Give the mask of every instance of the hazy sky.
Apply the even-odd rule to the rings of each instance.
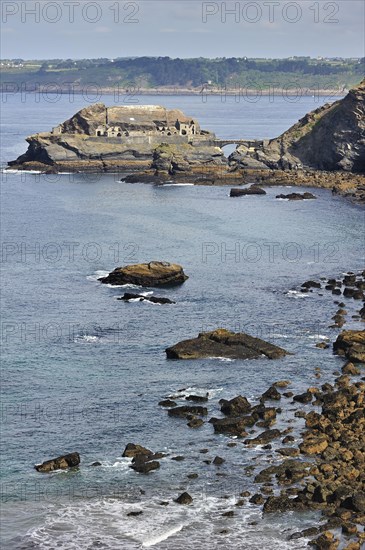
[[[364,31],[365,25],[363,0],[338,0],[334,2],[327,1],[299,0],[295,2],[274,0],[213,2],[203,2],[196,0],[134,0],[130,1],[108,0],[11,1],[1,0],[1,57],[31,59],[120,57],[127,56],[214,57],[244,56],[253,57],[286,57],[294,55],[360,57],[365,55]]]

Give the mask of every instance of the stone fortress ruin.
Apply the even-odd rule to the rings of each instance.
[[[140,142],[145,141],[149,143],[162,140],[171,143],[193,143],[194,138],[206,141],[215,140],[215,135],[208,131],[201,130],[198,121],[185,115],[182,111],[175,109],[169,110],[163,107],[152,105],[148,105],[107,107],[100,102],[89,109],[90,115],[89,121],[87,115],[87,108],[82,113],[82,120],[78,113],[68,121],[52,129],[52,135],[71,134],[82,134],[89,137],[108,139],[116,137],[119,141]]]

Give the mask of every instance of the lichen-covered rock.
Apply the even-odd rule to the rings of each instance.
[[[198,337],[193,339],[183,341],[165,350],[169,359],[195,359],[213,357],[222,357],[236,359],[254,359],[265,356],[270,359],[276,359],[285,356],[288,352],[279,347],[248,335],[244,333],[234,333],[224,329],[218,329],[211,332],[200,333]]]
[[[122,267],[118,267],[107,276],[99,279],[103,284],[119,285],[132,284],[145,287],[170,286],[181,284],[187,280],[188,276],[184,273],[183,268],[179,265],[166,262],[153,261],[148,263],[129,265]]]

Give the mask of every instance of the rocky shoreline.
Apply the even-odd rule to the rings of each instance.
[[[230,508],[221,517],[233,518],[238,507],[249,504],[262,511],[262,515],[312,511],[320,513],[322,518],[311,527],[293,532],[286,538],[290,540],[303,539],[319,550],[362,550],[365,541],[365,330],[347,330],[339,333],[333,343],[333,353],[345,359],[340,372],[334,372],[334,379],[323,381],[321,369],[315,367],[317,383],[296,394],[290,390],[291,380],[275,380],[254,403],[241,394],[215,403],[209,392],[205,395],[186,394],[183,389],[165,397],[158,403],[162,414],[167,414],[176,424],[176,432],[183,422],[189,429],[198,430],[209,423],[213,434],[226,438],[226,446],[237,450],[236,460],[240,460],[242,450],[260,446],[262,452],[255,463],[245,468],[237,482],[241,484],[251,475],[258,490],[241,491]],[[287,354],[284,350],[245,335],[218,330],[178,344],[170,349],[176,359],[191,358],[192,350],[202,357],[209,356],[212,350],[205,347],[213,342],[221,347],[243,345],[259,354],[266,353],[268,357],[277,358]],[[365,321],[364,291],[365,287],[365,271],[360,273],[349,272],[340,278],[322,278],[318,281],[305,281],[301,287],[304,292],[320,292],[326,290],[346,301],[349,309],[355,305],[357,313],[351,317],[360,323]],[[185,457],[151,450],[141,444],[127,443],[122,456],[130,460],[130,467],[139,475],[149,475],[163,467],[165,460],[184,461]],[[167,506],[173,503],[184,506],[192,505],[199,497],[194,491],[194,481],[200,477],[198,473],[190,472],[181,484],[186,490],[159,504]],[[76,452],[43,463],[35,468],[40,472],[79,467],[80,457]],[[227,476],[220,468],[227,466],[226,460],[217,454],[213,444],[210,449],[199,449],[208,468],[215,467],[216,475]],[[347,314],[344,303],[335,299],[333,303],[338,306],[334,328],[340,329]],[[304,429],[298,434],[294,427],[294,420],[305,422]],[[218,406],[220,417],[209,415]],[[88,466],[103,466],[97,460]],[[143,515],[143,509],[129,515]],[[223,529],[221,535],[229,534],[229,529]]]

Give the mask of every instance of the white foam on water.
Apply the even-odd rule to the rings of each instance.
[[[100,282],[98,281],[100,278],[107,277],[110,273],[110,271],[101,270],[97,270],[92,274],[87,276],[86,279],[90,281],[95,281]],[[137,285],[133,284],[114,285],[110,284],[104,284],[105,287],[110,288],[115,288],[136,289],[140,289],[141,287]],[[148,291],[144,294],[145,291],[140,291],[142,292],[138,292],[138,293],[143,295],[153,294],[153,292],[148,292]]]
[[[90,275],[87,276],[86,279],[92,281],[98,281],[99,278],[105,277],[109,275],[109,272],[104,270],[97,270],[99,271],[95,271],[94,274]]]
[[[328,336],[320,334],[314,334],[306,336],[310,339],[319,340],[317,339],[328,341],[330,340]]]
[[[75,343],[96,343],[101,341],[101,338],[97,336],[93,335],[79,335],[81,336],[76,336],[73,341]]]
[[[140,286],[133,284],[114,285],[107,283],[109,284],[104,284],[105,287],[110,288],[120,288],[133,289],[137,289],[141,288]]]
[[[305,298],[310,296],[308,295],[310,294],[295,290],[289,290],[286,294],[287,297],[298,299],[299,298]]]
[[[217,357],[213,357],[210,359],[217,359],[221,362],[234,362],[237,360],[235,359],[223,357],[219,357],[219,356]]]
[[[171,393],[169,397],[176,397],[178,394],[180,398],[184,398],[189,395],[195,395],[203,397],[207,396],[207,393],[209,399],[214,397],[223,391],[223,387],[218,388],[200,387],[193,386],[182,389],[184,390],[177,390]]]
[[[29,174],[42,174],[45,172],[34,170],[25,170],[7,169],[3,169],[2,172],[3,173],[4,173],[23,174],[21,173]]]
[[[147,540],[142,543],[142,547],[150,547],[169,538],[180,531],[184,528],[184,524],[179,524],[177,525],[172,527],[168,530],[158,535],[156,535]]]
[[[280,548],[280,550],[301,550],[307,548],[308,539],[289,541],[287,535],[313,523],[303,522],[302,518],[295,518],[292,514],[277,518],[262,520],[260,511],[250,503],[236,509],[237,496],[233,496],[227,499],[205,494],[193,494],[194,502],[188,506],[183,506],[173,503],[171,493],[154,498],[136,502],[127,501],[121,498],[88,499],[75,502],[59,501],[47,505],[40,518],[41,524],[29,531],[26,538],[28,542],[33,542],[39,550],[78,550],[102,546],[109,550],[123,549],[134,550],[153,547],[162,548],[199,548],[199,550],[209,550],[219,546],[219,539],[222,543],[222,548],[233,550],[242,550],[242,540],[245,550],[259,550],[263,548]],[[229,524],[229,535],[220,540],[219,532]],[[232,519],[223,518],[222,514],[232,509],[236,512]],[[171,501],[169,506],[159,506],[162,499]],[[127,516],[132,511],[143,511],[139,516]]]

